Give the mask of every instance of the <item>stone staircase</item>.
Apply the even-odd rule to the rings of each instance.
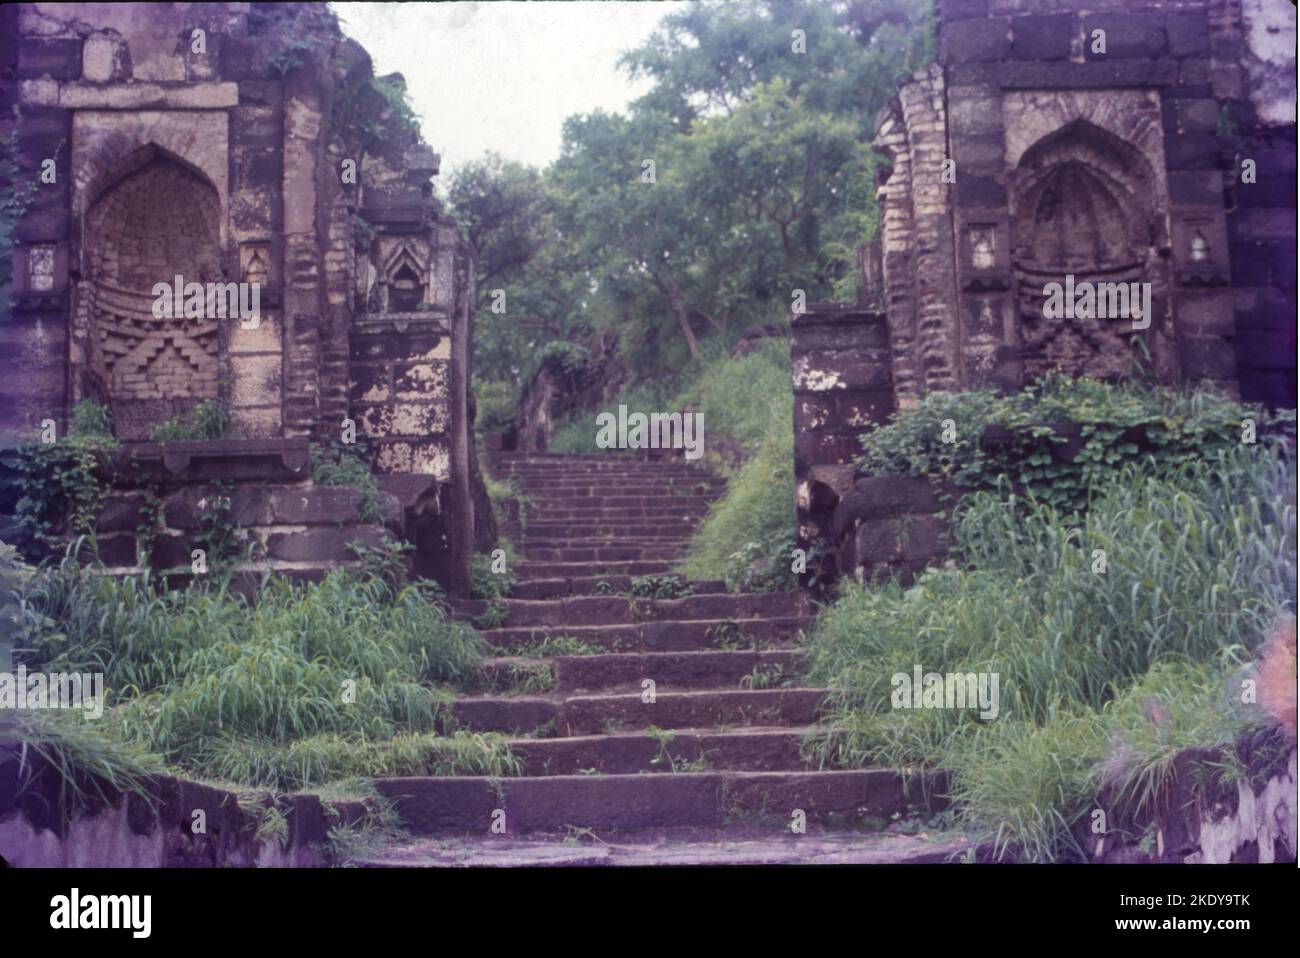
[[[485,664],[486,687],[508,691],[458,697],[453,708],[461,728],[507,734],[523,769],[519,778],[442,777],[381,779],[374,784],[396,807],[407,830],[429,839],[358,863],[390,866],[615,862],[731,861],[939,861],[957,846],[848,828],[885,820],[923,802],[921,783],[887,770],[819,770],[808,751],[826,692],[802,685],[802,632],[812,624],[812,610],[802,593],[727,594],[721,581],[692,582],[692,593],[676,598],[635,598],[627,594],[635,577],[670,574],[724,482],[679,459],[646,460],[617,455],[579,456],[505,454],[494,472],[515,480],[533,503],[519,527],[506,530],[522,550],[512,597],[496,601],[494,627],[482,628],[489,602],[459,602],[456,614],[477,619],[495,654]],[[599,845],[581,846],[574,836],[589,836]],[[505,835],[491,827],[503,811]],[[790,828],[802,813],[808,832]]]

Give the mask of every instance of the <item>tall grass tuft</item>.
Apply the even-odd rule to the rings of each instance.
[[[1070,852],[1069,832],[1104,760],[1121,765],[1128,791],[1149,801],[1162,785],[1159,766],[1179,747],[1222,743],[1262,715],[1225,705],[1229,671],[1245,664],[1296,605],[1296,525],[1294,460],[1263,447],[1240,446],[1155,477],[1133,463],[1095,493],[1087,513],[1075,519],[1040,501],[987,492],[967,497],[954,526],[962,566],[928,570],[910,588],[849,586],[819,620],[811,645],[810,679],[832,687],[837,730],[822,756],[835,764],[946,768],[968,825],[1035,861]],[[892,710],[891,677],[919,665],[927,672],[991,672],[1000,675],[1000,715],[988,723],[960,710]],[[1100,549],[1106,571],[1095,571]]]
[[[29,592],[29,602],[56,627],[36,630],[17,652],[18,660],[42,670],[103,672],[111,710],[102,723],[119,740],[148,749],[182,770],[259,785],[320,782],[311,775],[351,773],[363,760],[339,757],[345,743],[362,752],[402,735],[425,734],[430,754],[444,756],[436,767],[451,768],[463,757],[469,770],[481,767],[475,749],[458,740],[435,740],[434,732],[447,726],[446,707],[454,689],[474,683],[486,643],[467,625],[452,621],[428,589],[338,569],[317,584],[267,577],[254,603],[218,587],[168,592],[147,575],[113,579],[82,567],[69,557],[61,567],[43,570]],[[303,742],[335,743],[325,757],[306,763]],[[289,750],[274,762],[265,757],[276,748]],[[251,758],[245,767],[235,760],[241,753]]]

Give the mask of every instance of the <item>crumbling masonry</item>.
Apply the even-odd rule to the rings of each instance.
[[[401,90],[400,75],[376,83],[366,51],[343,36],[323,4],[72,4],[20,4],[4,8],[0,68],[4,132],[19,132],[19,180],[36,185],[15,237],[13,317],[0,331],[0,426],[28,437],[51,418],[64,436],[71,407],[87,397],[108,405],[126,455],[164,495],[152,561],[165,567],[190,561],[187,534],[212,479],[234,480],[236,512],[275,567],[312,575],[348,557],[348,539],[374,540],[381,528],[358,513],[359,494],[311,485],[306,444],[341,440],[347,419],[367,446],[385,492],[384,523],[416,544],[421,571],[463,585],[472,543],[471,447],[467,396],[474,290],[473,251],[439,210],[429,182],[440,162],[384,90]],[[186,283],[258,283],[260,322],[218,317],[158,318],[151,289],[180,275]],[[159,445],[147,442],[155,426],[215,397],[227,403],[233,421],[227,440]],[[100,533],[102,555],[114,567],[135,567],[137,498],[123,470]]]
[[[1124,376],[1141,363],[1166,381],[1208,380],[1232,395],[1278,408],[1296,405],[1295,7],[1253,0],[938,0],[938,61],[907,80],[877,120],[875,145],[886,161],[879,178],[881,236],[865,258],[864,294],[859,304],[818,304],[794,319],[792,343],[799,534],[802,545],[830,548],[830,573],[916,569],[944,553],[929,491],[899,481],[856,478],[852,463],[861,433],[928,392],[979,388],[1018,389],[1050,369],[1105,378]],[[1044,317],[1045,286],[1074,283],[1150,283],[1152,310],[1145,329],[1124,318]],[[840,547],[847,529],[904,515],[917,520],[908,546],[869,531],[846,553]],[[858,481],[893,484],[855,492],[852,517],[840,506]]]

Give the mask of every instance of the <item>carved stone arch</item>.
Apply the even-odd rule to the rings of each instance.
[[[1050,283],[1100,283],[1151,284],[1153,311],[1165,305],[1167,284],[1161,253],[1168,245],[1164,212],[1160,205],[1161,186],[1155,169],[1141,151],[1110,131],[1078,117],[1039,139],[1023,152],[1009,179],[1012,229],[1011,264],[1018,292],[1020,350],[1026,377],[1031,380],[1053,368],[1072,374],[1114,378],[1129,374],[1143,351],[1138,347],[1132,322],[1114,318],[1082,317],[1049,319],[1044,316],[1045,287]],[[1163,322],[1142,336],[1151,353]]]
[[[174,285],[177,275],[183,284],[223,282],[221,231],[222,206],[217,187],[203,172],[170,151],[150,143],[122,157],[86,183],[82,228],[81,281],[77,286],[75,351],[81,355],[83,377],[72,398],[92,395],[111,406],[119,439],[146,440],[155,426],[218,394],[218,322],[210,317],[155,316],[156,284]]]
[[[428,301],[429,272],[427,263],[421,261],[420,250],[412,244],[403,241],[396,244],[386,255],[381,268],[381,301],[383,312],[413,312]]]

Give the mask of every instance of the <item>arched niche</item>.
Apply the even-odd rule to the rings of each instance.
[[[1113,378],[1129,374],[1139,354],[1132,321],[1107,317],[1045,318],[1045,286],[1072,278],[1076,287],[1083,283],[1151,283],[1153,311],[1157,297],[1164,302],[1165,282],[1158,251],[1166,245],[1164,218],[1159,207],[1161,188],[1152,165],[1137,148],[1112,133],[1080,118],[1041,138],[1023,153],[1011,177],[1012,269],[1017,283],[1020,344],[1025,376],[1032,380],[1053,367],[1077,375]]]
[[[120,160],[107,174],[91,184],[83,221],[78,311],[85,323],[83,395],[93,395],[110,405],[119,439],[146,440],[158,423],[185,412],[202,400],[218,396],[218,319],[155,316],[155,284],[173,286],[178,275],[182,284],[222,282],[220,226],[221,204],[216,186],[191,165],[151,143]]]

